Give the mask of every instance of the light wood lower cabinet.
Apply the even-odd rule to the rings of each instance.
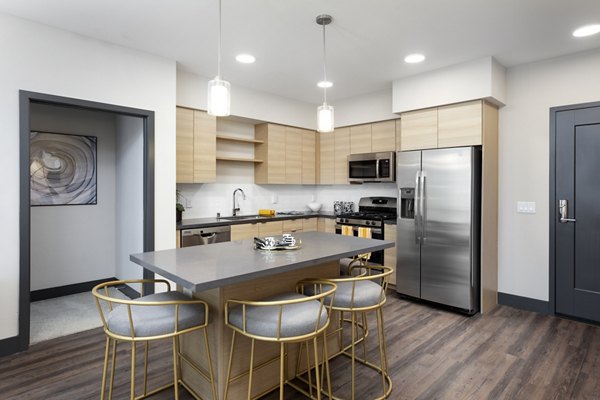
[[[268,222],[264,222],[258,223],[258,237],[273,236],[281,236],[283,233],[283,221],[270,221]]]
[[[302,231],[305,232],[311,232],[318,231],[318,218],[310,218],[306,219],[302,219]]]
[[[250,239],[259,236],[259,232],[258,223],[252,224],[241,224],[231,225],[231,241]]]
[[[390,276],[389,283],[395,285],[396,285],[396,275],[397,259],[396,246],[384,249],[384,265],[394,269],[394,273]],[[396,243],[396,236],[397,226],[394,224],[385,224],[384,229],[384,240],[388,240]]]
[[[331,233],[335,233],[335,219],[333,218],[327,218],[321,217],[319,218],[318,219],[318,231],[321,232]]]
[[[180,230],[176,230],[176,248],[180,248],[181,246],[181,241]]]
[[[283,223],[283,233],[287,233],[302,232],[303,230],[303,220],[301,219],[294,219],[290,220],[286,220],[282,221]]]

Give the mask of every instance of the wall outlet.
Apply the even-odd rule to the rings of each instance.
[[[517,204],[517,213],[534,214],[536,213],[536,203],[534,202],[518,201]]]
[[[277,204],[278,200],[278,198],[277,194],[273,194],[271,197],[271,200],[272,204]]]

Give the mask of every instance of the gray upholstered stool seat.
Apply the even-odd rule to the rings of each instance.
[[[175,332],[175,305],[147,306],[139,306],[131,305],[131,311],[136,338],[162,335]],[[205,307],[201,304],[187,304],[179,306],[178,325],[178,331],[205,324]],[[131,330],[128,309],[127,305],[121,305],[114,308],[109,314],[107,318],[107,324],[110,331],[123,336],[131,336]],[[172,291],[171,291],[142,296],[134,301],[146,302],[188,300],[191,299],[180,292]]]
[[[349,272],[350,264],[354,262],[357,263],[359,262],[355,259],[350,257],[346,258],[340,259],[339,263],[340,267],[340,275],[343,276],[350,276]],[[357,266],[353,272],[353,275],[358,275],[362,270],[364,273],[364,269],[360,269]],[[380,266],[380,264],[375,263],[368,261],[367,261],[366,265],[371,267]]]
[[[337,282],[337,288],[333,303],[333,307],[337,309],[348,309],[370,307],[375,306],[382,302],[382,296],[385,296],[380,285],[372,281],[368,280],[344,282],[340,280]],[[308,295],[315,294],[310,292],[312,292],[312,288],[307,288],[306,293]],[[353,285],[354,287],[354,298],[352,295]]]
[[[326,325],[328,319],[328,315],[325,307],[321,307],[321,303],[316,300],[294,304],[286,304],[282,309],[280,333],[279,337],[283,338],[301,336],[312,332]],[[245,313],[246,317],[246,332],[257,336],[278,338],[279,313],[280,307],[275,305],[273,306],[255,306],[247,305]],[[232,308],[229,312],[229,323],[239,329],[243,329],[243,315],[242,306],[237,306]],[[306,298],[307,296],[295,293],[278,294],[260,301],[282,301]],[[321,309],[320,319],[318,328],[316,318],[319,312],[319,308]]]

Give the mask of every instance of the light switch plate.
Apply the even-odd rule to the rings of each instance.
[[[536,202],[518,201],[517,204],[517,213],[534,214],[536,213]]]

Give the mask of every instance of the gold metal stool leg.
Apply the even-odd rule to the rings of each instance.
[[[108,362],[110,346],[110,340],[108,336],[106,337],[105,352],[104,363],[103,367],[102,380],[102,384],[100,398],[102,400],[104,400],[106,382],[106,378],[108,366]]]
[[[248,395],[246,399],[251,400],[251,393],[252,381],[253,373],[254,355],[254,351],[255,341],[252,337],[251,342],[251,346],[250,367],[249,371],[248,390]]]
[[[209,375],[211,383],[212,397],[213,400],[217,400],[217,395],[214,377],[211,354],[210,353],[210,349],[209,345],[207,328],[203,328],[204,334],[204,338],[205,350],[207,355],[207,359],[209,370]]]
[[[314,354],[315,366],[315,379],[317,387],[317,400],[321,400],[321,386],[319,376],[319,372],[318,353],[317,340],[316,336],[314,337],[313,338]],[[310,369],[309,371],[309,377],[310,375]],[[312,398],[312,394],[311,392],[311,396]]]
[[[175,335],[172,339],[173,364],[174,386],[174,391],[175,399],[178,400],[179,398],[179,386],[178,367],[179,369],[178,361],[177,340],[179,339]]]
[[[280,346],[280,380],[279,378],[280,385],[279,392],[280,396],[280,400],[284,400],[284,388],[285,376],[284,378],[285,370],[285,343],[281,341]]]
[[[236,332],[235,329],[232,333],[232,338],[229,358],[227,372],[224,391],[224,400],[227,400],[228,396],[228,390],[230,382],[231,372],[232,361],[234,352],[235,340],[236,336]]]
[[[136,342],[132,342],[131,359],[131,390],[130,399],[133,400],[135,399],[135,375],[136,353]]]
[[[113,344],[112,362],[111,369],[111,374],[109,386],[109,400],[112,400],[112,394],[114,381],[115,371],[116,360],[117,350],[117,341],[114,339],[112,340]]]
[[[144,356],[144,376],[143,391],[143,395],[144,397],[147,393],[147,380],[148,360],[148,355],[149,341],[145,341]]]

